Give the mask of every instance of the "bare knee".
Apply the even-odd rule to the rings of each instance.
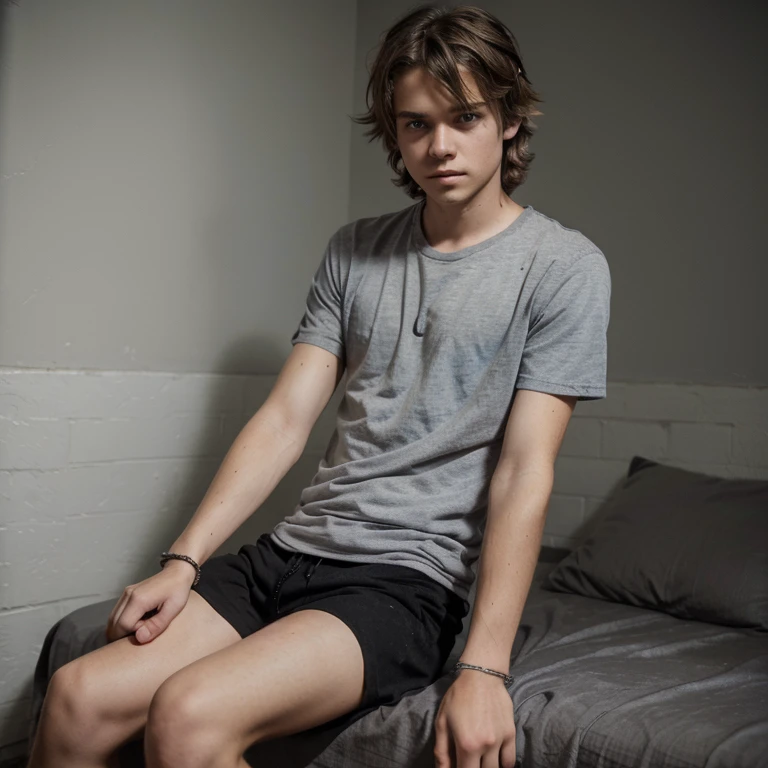
[[[62,755],[107,756],[120,742],[120,730],[108,712],[104,711],[103,703],[107,694],[88,673],[87,664],[79,658],[58,669],[50,680],[43,707],[37,738],[46,742],[47,748],[54,748]]]
[[[44,705],[43,715],[49,723],[57,726],[50,731],[60,748],[68,752],[78,752],[98,730],[99,718],[94,703],[87,676],[83,672],[82,665],[76,660],[65,665],[55,672],[49,684]]]
[[[171,676],[157,691],[150,704],[145,734],[145,752],[153,765],[177,768],[196,768],[229,762],[234,765],[243,752],[229,733],[222,732],[215,724],[216,718],[212,718],[202,690],[197,691],[180,677]]]

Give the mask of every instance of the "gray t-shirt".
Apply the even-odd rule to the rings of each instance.
[[[466,599],[475,577],[472,567],[479,556],[487,509],[489,484],[499,456],[516,387],[595,400],[606,396],[607,333],[611,287],[609,267],[603,253],[580,232],[567,228],[528,205],[507,229],[479,243],[448,254],[430,247],[422,231],[423,199],[402,210],[345,224],[332,235],[308,293],[305,313],[291,341],[314,344],[336,354],[346,364],[345,388],[327,450],[310,485],[304,489],[293,513],[273,528],[274,542],[290,550],[346,561],[387,563],[415,568]]]

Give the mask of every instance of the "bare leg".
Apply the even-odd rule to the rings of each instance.
[[[364,663],[361,649],[353,632],[337,617],[321,610],[303,609],[278,620],[240,641],[193,663],[173,675],[162,684],[151,702],[145,734],[145,752],[148,768],[246,768],[242,755],[253,743],[302,731],[333,719],[358,707],[363,697]]]
[[[27,768],[112,768],[117,765],[110,756],[123,744],[141,736],[146,723],[150,703],[160,685],[177,671],[206,656],[241,641],[240,634],[198,594],[192,590],[186,605],[162,634],[143,646],[132,636],[119,639],[68,663],[56,672],[50,682]]]

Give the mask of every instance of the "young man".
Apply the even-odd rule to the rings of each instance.
[[[585,236],[508,197],[527,174],[535,95],[528,83],[512,34],[496,19],[478,8],[435,9],[419,8],[388,31],[372,72],[374,134],[383,135],[400,184],[418,202],[400,211],[349,223],[333,234],[309,292],[306,311],[292,340],[294,347],[269,397],[236,439],[198,510],[155,576],[127,588],[108,619],[108,645],[65,665],[52,680],[30,766],[103,766],[117,746],[144,733],[147,762],[150,766],[246,766],[241,754],[254,742],[332,722],[349,722],[437,679],[462,625],[478,558],[478,591],[461,667],[440,706],[435,725],[435,764],[460,768],[515,765],[515,724],[507,676],[512,645],[536,562],[559,448],[576,400],[604,397],[610,277],[604,254]],[[346,370],[345,391],[327,453],[292,515],[238,554],[211,556],[262,502],[301,454],[310,432]]]

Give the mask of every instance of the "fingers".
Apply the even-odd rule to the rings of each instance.
[[[148,597],[140,597],[133,586],[128,586],[114,608],[107,625],[107,637],[110,641],[119,639],[133,633],[139,625],[141,620],[151,613],[148,606]]]
[[[173,619],[180,612],[180,608],[175,610],[171,602],[166,600],[159,612],[151,612],[145,615],[146,617],[137,623],[135,636],[138,641],[143,644],[151,641],[165,630]]]
[[[128,632],[120,634],[118,622],[131,596],[131,591],[132,587],[127,587],[113,608],[108,619],[106,629],[106,636],[109,643],[128,634]]]
[[[495,745],[484,743],[473,743],[467,740],[455,741],[451,738],[450,730],[444,720],[439,719],[435,720],[435,746],[434,750],[435,768],[516,768],[516,738],[507,739],[503,742],[500,749]]]
[[[515,739],[506,739],[502,745],[500,753],[500,763],[499,761],[500,768],[516,768],[516,743]]]
[[[451,768],[449,732],[443,719],[438,718],[435,722],[435,746],[434,750],[435,768]]]
[[[179,576],[179,572],[166,569],[136,585],[128,585],[110,614],[105,631],[108,643],[134,633],[139,643],[149,642],[163,632],[174,618],[185,607],[190,593],[188,575]]]
[[[462,750],[457,744],[455,762],[445,762],[445,768],[515,768],[516,764],[515,742],[505,742],[500,751],[494,747],[487,751],[477,750]],[[435,768],[443,768],[443,763],[437,762]]]
[[[455,744],[456,754],[456,764],[455,768],[498,768],[498,763],[492,761],[490,755],[484,755],[483,748],[473,749],[463,749],[457,741]]]

